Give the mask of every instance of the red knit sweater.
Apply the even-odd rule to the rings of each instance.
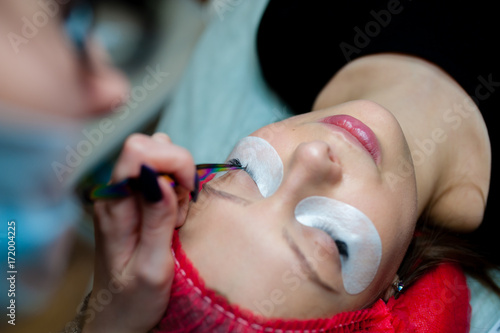
[[[174,280],[169,305],[164,317],[152,332],[216,332],[220,333],[233,332],[299,333],[330,332],[405,332],[432,333],[447,332],[460,333],[469,331],[470,317],[469,294],[464,274],[457,266],[450,264],[443,264],[424,275],[397,299],[392,298],[386,303],[380,299],[369,308],[351,312],[340,313],[329,318],[308,320],[272,319],[262,317],[229,303],[213,291],[205,287],[204,282],[183,251],[176,231],[174,235],[172,249],[176,263]]]

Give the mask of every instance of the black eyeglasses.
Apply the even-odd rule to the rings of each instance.
[[[90,0],[75,0],[68,3],[64,18],[64,26],[68,36],[73,43],[78,53],[83,60],[88,59],[87,48],[86,42],[91,32],[94,22],[95,17],[94,12],[94,7]]]

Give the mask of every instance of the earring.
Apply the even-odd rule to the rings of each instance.
[[[396,293],[400,293],[403,289],[404,288],[404,284],[402,280],[400,280],[393,283],[394,290],[395,288]]]

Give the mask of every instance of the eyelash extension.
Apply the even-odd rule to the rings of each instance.
[[[237,167],[241,167],[249,174],[252,179],[255,179],[254,176],[253,172],[248,168],[248,165],[245,166],[244,167],[239,159],[240,158],[234,158],[230,160],[227,163],[233,166]]]
[[[335,238],[332,233],[330,229],[330,226],[325,223],[319,223],[321,224],[314,225],[314,227],[323,231],[327,233],[334,241],[338,249],[340,255],[345,257],[346,259],[349,257],[348,248],[347,244],[343,241],[336,239]]]
[[[339,254],[348,258],[347,244],[344,242],[340,240],[335,240],[335,242],[338,248],[339,252]]]
[[[234,158],[230,160],[226,163],[229,164],[235,167],[242,167],[241,161],[237,158]],[[244,168],[246,168],[245,166]]]

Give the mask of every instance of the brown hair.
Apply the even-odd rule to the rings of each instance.
[[[455,233],[443,228],[432,225],[427,221],[418,221],[415,234],[410,244],[406,254],[398,271],[399,277],[404,284],[405,288],[409,286],[429,270],[444,262],[458,263],[465,273],[474,278],[500,296],[500,288],[490,276],[489,271],[493,269],[500,269],[500,265],[489,259],[486,254],[481,251],[479,246],[468,234],[463,234]]]

